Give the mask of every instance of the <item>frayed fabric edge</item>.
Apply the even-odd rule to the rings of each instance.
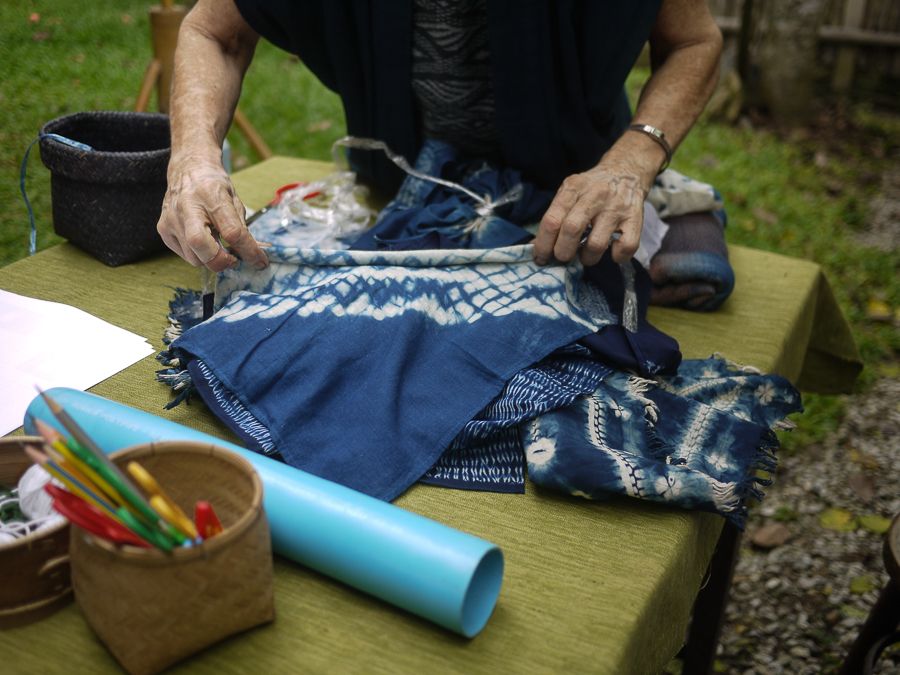
[[[779,447],[778,438],[771,429],[764,428],[761,432],[759,441],[749,463],[746,476],[742,481],[731,483],[712,482],[712,487],[718,512],[737,527],[741,532],[745,531],[746,518],[748,514],[747,499],[753,499],[760,503],[765,494],[758,486],[770,486],[773,480],[755,474],[758,470],[773,474],[778,464],[777,451]]]
[[[186,329],[185,322],[194,325],[202,320],[202,300],[200,291],[169,286],[175,291],[175,297],[169,303],[170,313],[166,316],[170,324],[164,332],[163,343],[170,346]],[[172,348],[160,352],[155,358],[166,368],[156,371],[156,380],[170,387],[178,396],[163,407],[168,411],[184,402],[189,405],[192,398],[198,393],[187,368]]]

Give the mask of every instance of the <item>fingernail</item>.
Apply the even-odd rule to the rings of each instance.
[[[540,266],[544,266],[548,263],[548,259],[542,256],[535,256],[534,260],[536,264]]]
[[[268,265],[268,261],[260,261],[256,263],[255,262],[254,266],[257,270],[261,271],[265,269]]]

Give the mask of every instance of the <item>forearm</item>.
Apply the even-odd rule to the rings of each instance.
[[[243,77],[253,57],[258,37],[242,20],[231,3],[209,3],[201,2],[187,15],[180,29],[176,54],[170,108],[173,165],[188,157],[192,161],[221,161],[221,149],[239,99]]]
[[[715,89],[718,77],[722,38],[704,3],[703,7],[685,17],[682,15],[690,10],[683,7],[670,7],[667,14],[665,6],[650,41],[653,72],[642,92],[633,120],[633,124],[647,124],[662,131],[673,152],[684,139],[698,118]],[[605,155],[604,162],[629,162],[636,165],[645,189],[649,190],[655,177],[666,158],[665,150],[646,134],[638,132],[626,132]],[[693,28],[687,35],[683,33],[685,22]],[[672,37],[676,25],[678,40]],[[679,4],[667,1],[666,6]]]
[[[565,180],[543,218],[535,242],[535,260],[542,265],[553,257],[561,261],[570,261],[581,247],[581,262],[586,265],[596,264],[611,244],[613,259],[620,263],[627,261],[638,248],[643,220],[643,203],[667,156],[665,149],[648,134],[637,131],[625,131],[592,169],[569,177]],[[665,0],[650,37],[653,73],[642,94],[633,122],[661,129],[673,151],[687,134],[715,89],[722,38],[704,0]],[[617,234],[619,238],[610,244],[611,237]],[[591,225],[587,240],[582,238]]]
[[[180,28],[170,106],[172,149],[168,170],[168,186],[157,229],[167,246],[195,266],[204,265],[214,272],[238,265],[238,258],[226,250],[222,243],[234,249],[242,260],[262,270],[268,263],[267,257],[250,234],[244,221],[244,207],[221,163],[222,146],[239,98],[243,77],[253,57],[258,36],[243,19],[234,4],[228,0],[201,0],[185,19]]]

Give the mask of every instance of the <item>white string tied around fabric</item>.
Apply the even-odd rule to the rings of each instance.
[[[487,217],[491,216],[498,207],[522,199],[523,189],[520,183],[494,201],[489,195],[481,196],[459,184],[420,172],[414,169],[403,156],[393,152],[383,141],[347,136],[335,141],[331,150],[334,163],[339,167],[349,168],[346,159],[338,149],[342,147],[369,150],[382,150],[388,158],[406,173],[419,179],[435,183],[464,193],[476,202],[475,210],[480,216],[467,224],[463,232],[468,234],[480,228],[484,223]]]

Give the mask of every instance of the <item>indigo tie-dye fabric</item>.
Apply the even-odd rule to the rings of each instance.
[[[595,500],[624,495],[722,514],[742,529],[746,512],[744,498],[762,496],[755,484],[768,484],[768,479],[758,478],[753,469],[774,470],[778,443],[774,430],[791,428],[787,415],[801,410],[799,392],[782,377],[761,375],[757,370],[734,366],[720,357],[683,361],[677,376],[647,380],[620,371],[612,374],[594,391],[561,408],[541,415],[522,427],[529,477],[537,484]]]
[[[623,494],[721,514],[742,528],[747,497],[760,496],[755,469],[772,469],[777,440],[772,430],[789,426],[787,415],[801,410],[799,393],[784,379],[737,367],[719,358],[682,362],[676,343],[645,321],[650,280],[639,266],[639,330],[633,334],[621,328],[621,274],[608,262],[586,270],[579,264],[535,266],[530,245],[515,244],[535,212],[525,206],[542,195],[527,192],[519,206],[486,217],[461,199],[447,208],[456,212],[449,223],[442,208],[430,208],[445,192],[421,187],[403,192],[389,210],[399,221],[383,218],[368,242],[386,249],[333,251],[289,248],[272,241],[269,269],[259,272],[244,264],[218,276],[215,316],[186,330],[160,358],[170,367],[160,375],[182,387],[191,381],[208,405],[241,436],[249,448],[277,457],[301,469],[383,499],[392,499],[417,480],[444,486],[511,492],[522,492],[526,473],[537,484],[596,500]],[[491,200],[516,188],[517,175],[493,176],[469,165],[462,177],[494,185]],[[185,292],[172,306],[174,312],[193,296]],[[188,311],[175,318],[187,327],[193,323]],[[472,216],[477,228],[463,225]]]
[[[231,396],[206,400],[216,410],[225,399],[233,406],[228,417],[252,447],[276,449],[288,463],[382,499],[392,499],[424,474],[463,428],[493,399],[516,373],[614,319],[603,311],[602,295],[584,281],[581,265],[538,267],[528,245],[498,249],[442,251],[329,251],[270,248],[270,267],[260,273],[244,264],[219,276],[216,290],[218,310],[214,317],[186,332],[172,344],[182,364],[197,360],[194,370],[207,369]]]

